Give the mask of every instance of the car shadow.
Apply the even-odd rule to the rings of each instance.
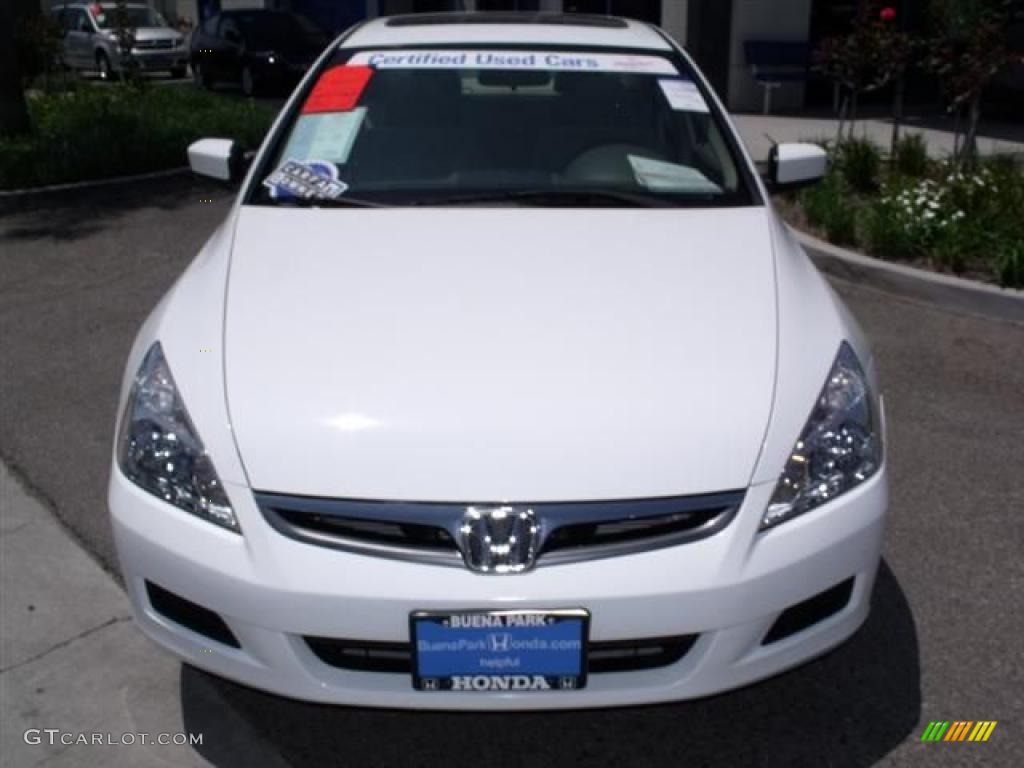
[[[0,242],[26,240],[46,237],[61,241],[74,241],[104,230],[126,213],[143,208],[171,210],[191,204],[204,197],[222,199],[227,195],[234,196],[237,190],[211,180],[205,180],[186,172],[179,174],[85,187],[39,192],[0,198]]]
[[[199,753],[214,766],[243,766],[249,758],[236,749],[243,727],[292,765],[443,765],[447,767],[493,765],[569,766],[614,765],[828,766],[838,768],[872,765],[902,742],[917,725],[921,707],[917,634],[910,606],[891,569],[883,562],[876,582],[871,617],[848,643],[822,658],[763,683],[709,698],[676,704],[589,711],[491,714],[411,712],[316,705],[284,699],[233,684],[185,665],[181,677],[182,710],[187,731],[205,734]]]

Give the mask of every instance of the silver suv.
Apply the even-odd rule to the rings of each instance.
[[[72,69],[97,71],[103,79],[110,79],[125,69],[125,62],[120,52],[116,31],[120,21],[115,3],[66,3],[52,8],[53,17],[63,31],[63,62]],[[130,54],[143,71],[169,71],[173,77],[183,77],[186,73],[188,53],[182,35],[168,25],[157,11],[145,4],[128,4],[125,9],[127,15],[126,26],[134,31],[134,43]]]

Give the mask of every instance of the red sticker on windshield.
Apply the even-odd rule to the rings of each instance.
[[[302,114],[345,111],[354,109],[373,72],[370,66],[337,66],[323,73],[307,98],[301,110]]]

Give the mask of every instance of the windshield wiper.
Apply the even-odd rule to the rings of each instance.
[[[412,206],[441,206],[467,204],[508,203],[529,203],[543,207],[674,207],[674,203],[658,196],[615,191],[581,188],[552,188],[474,193],[433,198],[407,203]]]
[[[285,198],[267,198],[271,203],[277,206],[299,208],[331,208],[354,207],[386,207],[382,203],[350,197],[326,198],[310,198],[289,197]]]

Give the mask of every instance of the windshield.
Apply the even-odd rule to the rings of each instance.
[[[701,206],[749,205],[754,202],[734,149],[726,138],[718,116],[680,57],[611,50],[435,48],[341,51],[325,67],[286,126],[248,199],[254,203],[277,204],[327,200],[339,204],[431,205],[482,202],[522,205]]]
[[[158,12],[148,7],[140,6],[129,6],[123,9],[124,16],[122,21],[121,13],[116,6],[108,6],[92,5],[89,10],[100,29],[112,29],[121,26],[128,28],[143,28],[166,27],[167,23]]]
[[[299,50],[306,47],[310,47],[322,49],[328,42],[325,36],[308,21],[292,14],[278,12],[259,11],[255,12],[238,12],[235,16],[243,32],[247,43],[253,50],[287,49]]]

